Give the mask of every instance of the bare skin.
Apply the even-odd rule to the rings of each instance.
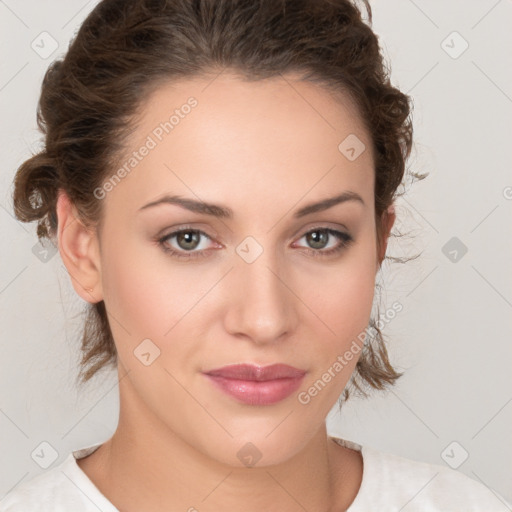
[[[346,99],[333,97],[325,88],[290,76],[250,83],[226,72],[214,80],[210,77],[160,85],[143,106],[127,155],[141,147],[152,133],[157,143],[103,198],[104,218],[100,231],[86,228],[64,193],[58,197],[59,249],[77,294],[89,302],[105,301],[118,354],[120,417],[115,434],[94,453],[77,464],[119,511],[239,511],[322,512],[346,510],[359,491],[363,468],[361,454],[332,442],[327,436],[325,419],[345,387],[357,363],[360,351],[306,404],[297,399],[314,384],[368,327],[377,272],[384,257],[388,235],[396,216],[391,211],[382,219],[386,243],[377,248],[374,202],[374,174],[371,141],[353,105]],[[287,364],[307,371],[299,390],[276,404],[255,406],[239,402],[212,385],[202,372],[233,363]],[[168,194],[230,207],[232,219],[188,211],[174,203],[140,208]],[[183,228],[204,231],[193,250],[175,237],[165,239],[164,245],[181,254],[200,253],[205,257],[180,258],[165,251],[157,240]],[[298,209],[348,191],[358,194],[363,201],[349,200],[298,218],[293,216]],[[154,129],[192,96],[198,104],[158,141]],[[336,236],[326,235],[325,247],[319,248],[308,233],[327,228],[349,234],[354,241],[329,255],[313,255],[342,245]],[[367,148],[352,162],[337,147],[353,133]],[[145,366],[134,352],[146,338],[161,351],[151,364]],[[263,252],[250,264],[235,250],[251,236]],[[254,467],[246,467],[236,454],[249,443],[256,447],[261,457]]]

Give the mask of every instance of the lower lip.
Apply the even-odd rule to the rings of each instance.
[[[230,379],[218,376],[206,375],[216,386],[229,395],[243,403],[251,405],[270,405],[281,401],[289,396],[300,387],[302,381],[304,376],[271,380],[267,381],[251,381]]]

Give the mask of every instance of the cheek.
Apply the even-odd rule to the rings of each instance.
[[[303,278],[300,286],[307,298],[304,302],[308,305],[312,313],[305,310],[304,314],[310,319],[308,330],[316,348],[314,355],[315,365],[306,389],[311,389],[312,395],[321,394],[322,398],[316,402],[315,407],[327,407],[336,400],[349,380],[361,355],[361,351],[371,314],[375,288],[375,262],[369,247],[361,247],[337,265],[329,269],[324,269],[314,277],[310,275]]]
[[[350,379],[360,358],[371,311],[373,295],[373,288],[371,280],[363,282],[355,274],[341,282],[335,279],[331,283],[329,289],[330,297],[323,296],[324,304],[320,302],[321,298],[316,302],[322,323],[316,323],[316,330],[312,329],[312,337],[316,349],[311,358],[315,363],[311,369],[311,373],[297,396],[298,402],[311,417],[325,417],[342,394]],[[328,328],[319,326],[326,324]]]
[[[114,337],[122,351],[125,345],[136,345],[146,338],[158,340],[175,324],[182,287],[180,283],[172,279],[172,287],[150,256],[156,249],[148,244],[146,249],[139,243],[129,243],[129,236],[123,237],[121,233],[113,233],[102,253],[102,282],[105,305],[111,317],[110,322]]]
[[[341,345],[365,328],[368,324],[371,312],[375,288],[375,281],[374,262],[369,259],[365,260],[355,254],[338,265],[328,269],[324,268],[315,275],[304,276],[299,284],[301,295],[311,311],[325,337],[327,344]]]
[[[102,274],[104,298],[107,309],[111,316],[110,324],[119,352],[130,352],[145,339],[151,339],[168,357],[180,351],[180,344],[171,343],[174,338],[191,337],[199,323],[197,317],[205,301],[203,300],[216,279],[212,272],[203,272],[199,275],[196,267],[173,263],[160,249],[148,243],[138,241],[126,242],[120,234],[113,237],[103,252]]]

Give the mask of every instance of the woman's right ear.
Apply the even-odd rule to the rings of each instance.
[[[78,295],[86,301],[92,303],[100,302],[103,298],[101,282],[101,271],[99,247],[96,231],[86,227],[80,219],[76,208],[67,194],[63,189],[59,189],[56,208],[58,223],[57,235],[58,239],[58,248],[63,262],[70,276],[74,288]]]

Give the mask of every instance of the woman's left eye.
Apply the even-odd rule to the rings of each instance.
[[[321,256],[319,257],[329,256],[340,252],[349,246],[353,241],[353,237],[347,233],[342,232],[331,228],[314,228],[306,233],[300,240],[305,239],[311,247],[306,247],[307,251],[311,253],[314,256]],[[328,246],[329,237],[334,237],[339,241]]]
[[[204,257],[208,256],[208,250],[201,242],[202,237],[211,240],[211,237],[201,230],[185,228],[171,233],[158,240],[159,244],[165,252],[170,253],[173,257],[189,259],[197,257]],[[303,235],[299,240],[305,239],[310,246],[305,248],[310,255],[317,256],[328,256],[340,252],[347,247],[353,242],[352,236],[346,233],[330,228],[314,228]],[[328,243],[329,239],[335,237],[339,242],[334,241],[334,245]],[[174,246],[170,241],[174,241]]]

